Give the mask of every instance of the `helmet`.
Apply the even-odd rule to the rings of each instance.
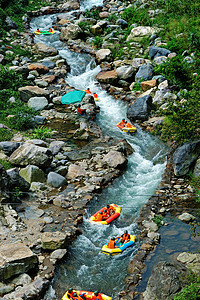
[[[69,292],[71,293],[73,290],[73,288],[69,288],[68,291]]]
[[[108,203],[107,208],[110,208],[110,205]]]
[[[104,211],[105,212],[107,212],[106,208]]]
[[[122,119],[122,121],[125,121],[125,119]]]
[[[96,296],[98,296],[99,292],[97,291],[95,291],[94,294]]]
[[[123,233],[127,234],[129,232],[127,230]]]
[[[103,214],[101,210],[100,214]]]
[[[115,237],[112,237],[111,240],[115,240]]]
[[[76,297],[77,295],[77,293],[73,293],[73,297]]]

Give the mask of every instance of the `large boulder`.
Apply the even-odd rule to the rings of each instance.
[[[65,177],[64,177],[60,175],[55,172],[50,172],[48,175],[47,180],[47,184],[51,186],[56,188],[66,185],[67,181],[66,181]]]
[[[151,48],[150,46],[149,52],[150,58],[153,59],[156,57],[165,56],[166,56],[171,53],[171,51],[165,48],[163,48],[152,46]]]
[[[36,70],[39,74],[43,74],[48,73],[49,70],[48,67],[43,64],[39,63],[32,63],[34,64],[30,64],[28,67],[29,70],[31,71]]]
[[[130,33],[131,34],[127,37],[127,41],[140,41],[143,37],[147,37],[152,35],[156,33],[157,31],[157,29],[147,26],[140,26],[133,28]]]
[[[194,169],[194,173],[193,173],[195,177],[199,177],[200,175],[200,158],[198,158],[195,165]]]
[[[67,27],[66,28],[62,28],[60,36],[60,40],[63,41],[65,41],[76,39],[80,36],[83,31],[82,30],[79,26],[75,24],[69,23]]]
[[[63,141],[54,141],[50,143],[49,148],[54,156],[55,155],[61,150],[61,149],[65,144],[65,142]]]
[[[183,252],[178,255],[177,260],[178,261],[185,264],[187,269],[188,269],[193,272],[199,274],[200,266],[200,253],[193,253]]]
[[[67,178],[72,179],[78,177],[87,175],[86,174],[85,168],[84,170],[82,167],[81,167],[75,164],[71,164],[68,169]]]
[[[110,59],[111,55],[111,50],[109,49],[101,49],[97,51],[96,54],[96,58],[98,62],[99,63],[105,60],[108,61]]]
[[[32,97],[38,97],[42,96],[47,97],[49,95],[49,91],[47,91],[43,89],[36,86],[25,86],[27,87],[22,87],[18,89],[19,93],[20,93],[20,97],[24,102],[28,102],[28,100]]]
[[[13,152],[9,159],[10,163],[14,165],[24,166],[29,165],[35,165],[39,167],[47,167],[51,164],[52,158],[52,154],[50,150],[46,148],[37,146],[34,145],[29,143],[25,143],[25,144],[21,146],[16,150]]]
[[[3,150],[4,153],[9,156],[22,144],[18,142],[4,141],[5,142],[0,142],[0,150]]]
[[[200,154],[200,140],[192,142],[188,142],[177,148],[173,156],[174,174],[177,176],[183,176],[187,174],[192,167],[194,167],[194,165],[196,161]]]
[[[66,248],[69,243],[69,234],[65,232],[55,231],[57,232],[46,232],[42,233],[41,238],[42,245],[42,249],[47,250],[54,250],[62,248]]]
[[[128,107],[127,114],[128,118],[132,120],[132,121],[139,120],[144,121],[148,119],[148,116],[152,108],[152,99],[150,95],[146,95],[146,96],[138,98],[136,100],[132,105]]]
[[[7,170],[7,173],[9,177],[10,178],[9,183],[10,190],[15,190],[15,188],[19,188],[19,190],[25,192],[29,190],[30,188],[30,183],[26,181],[23,177],[20,176],[18,171],[17,168],[15,168]]]
[[[118,74],[117,74],[116,70],[111,70],[113,71],[102,71],[98,73],[96,77],[99,82],[102,83],[109,84],[113,84],[117,83],[118,78]]]
[[[110,167],[121,169],[123,169],[127,164],[127,160],[125,156],[120,152],[113,150],[112,149],[109,153],[104,156],[103,161],[107,163]]]
[[[133,66],[129,65],[125,66],[118,67],[116,70],[117,75],[118,74],[119,79],[125,80],[129,80],[134,79],[135,73],[135,68]]]
[[[22,169],[19,171],[19,175],[25,179],[26,181],[30,183],[35,182],[45,182],[46,180],[44,172],[36,166],[34,165],[28,165],[27,167]]]
[[[3,166],[0,163],[0,201],[1,203],[1,198],[9,198],[8,194],[6,193],[9,192],[9,188],[10,178],[7,173]]]
[[[135,77],[136,81],[142,81],[151,80],[153,76],[153,66],[151,64],[147,63],[148,64],[144,64],[140,66],[138,72],[137,72]]]
[[[0,277],[2,281],[6,280],[16,275],[24,273],[30,270],[31,269],[35,269],[38,265],[38,260],[37,255],[34,254],[25,244],[21,243],[17,242],[19,243],[8,243],[5,245],[1,245],[0,248]]]
[[[31,97],[28,101],[27,106],[28,104],[28,108],[29,107],[36,111],[40,111],[48,107],[48,99],[47,101],[46,97]]]
[[[56,48],[48,46],[42,43],[37,43],[35,46],[38,52],[38,53],[43,54],[46,56],[54,56],[58,54],[58,50]]]
[[[180,279],[182,274],[183,277],[183,269],[177,265],[177,266],[168,262],[164,261],[165,262],[159,262],[154,268],[150,277],[148,281],[147,287],[144,293],[143,294],[143,299],[146,300],[170,300],[174,299],[174,295],[181,290],[182,286],[181,280]]]

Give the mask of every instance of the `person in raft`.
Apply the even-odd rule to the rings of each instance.
[[[80,103],[77,108],[78,114],[83,115],[87,114],[86,113],[86,109],[82,109],[79,107],[81,107]]]
[[[116,245],[115,238],[114,237],[110,239],[108,243],[108,246],[107,247],[111,249],[114,249]]]
[[[94,294],[95,298],[93,299],[98,300],[103,300],[103,299],[99,292],[97,291],[95,291]]]
[[[87,94],[91,94],[91,92],[89,88],[88,87],[85,91]]]
[[[40,31],[38,27],[36,31],[38,33],[40,33]]]
[[[103,219],[103,212],[102,211],[98,213],[95,218],[95,221],[102,221]]]
[[[127,122],[125,126],[128,128],[131,128],[132,127],[131,123],[128,122],[128,124]]]
[[[67,293],[67,297],[70,299],[74,299],[73,296],[74,293],[72,288],[68,288]]]
[[[53,29],[51,28],[49,28],[49,32],[53,32]]]
[[[99,98],[98,97],[97,93],[95,93],[93,94],[94,98],[95,99]]]
[[[126,123],[125,119],[121,119],[123,120],[118,124],[122,126],[122,127],[126,126],[127,121]]]
[[[106,208],[103,212],[102,217],[103,220],[106,220],[109,216],[108,211],[107,213],[107,209]]]
[[[110,216],[114,214],[115,212],[112,206],[108,204],[107,207],[107,215]]]
[[[82,299],[86,300],[85,295],[85,293],[82,293],[80,296],[76,294],[78,293],[74,292],[73,295],[73,299],[76,300],[84,300]]]
[[[118,237],[119,239],[118,243],[117,241],[118,244],[121,243],[123,244],[130,241],[130,233],[129,235],[127,229],[121,237]]]

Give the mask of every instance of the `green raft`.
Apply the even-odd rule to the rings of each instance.
[[[69,104],[81,102],[81,101],[85,95],[87,93],[83,91],[74,90],[76,91],[71,91],[66,94],[65,95],[61,97],[61,103],[64,104]]]
[[[41,31],[39,32],[35,31],[33,32],[37,35],[50,35],[54,33],[56,32],[54,31],[51,32],[47,31]]]

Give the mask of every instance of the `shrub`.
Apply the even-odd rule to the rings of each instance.
[[[93,45],[98,49],[100,49],[102,45],[103,41],[103,38],[99,36],[97,36],[94,38]]]
[[[13,168],[12,164],[8,161],[7,161],[0,159],[0,164],[7,170]]]
[[[47,128],[42,125],[41,127],[33,129],[32,133],[31,134],[33,138],[45,140],[46,138],[50,138],[52,134],[52,130]]]
[[[0,66],[0,90],[7,89],[11,89],[15,91],[17,91],[19,87],[24,85],[28,82],[25,82],[21,74],[19,74],[12,70],[10,70],[6,67],[2,66]]]
[[[162,223],[163,217],[159,215],[155,215],[154,219],[153,220],[157,225],[159,229],[163,224]]]
[[[87,8],[85,12],[85,17],[88,18],[93,18],[98,20],[99,18],[99,11],[97,9],[92,11],[89,11]]]
[[[198,283],[191,283],[191,284],[185,287],[181,290],[182,291],[177,294],[179,295],[175,295],[174,300],[195,300],[200,299],[200,287]]]
[[[13,133],[8,130],[9,129],[4,128],[0,128],[0,142],[3,141],[7,141],[11,140],[12,136],[13,138]]]

